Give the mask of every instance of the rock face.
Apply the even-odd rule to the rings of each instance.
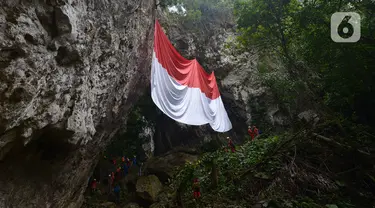
[[[147,84],[152,50],[152,43],[155,9],[155,0],[110,0],[37,0],[33,1],[21,0],[1,0],[0,5],[0,169],[0,207],[80,207],[82,200],[82,194],[87,184],[89,176],[96,162],[97,157],[126,119],[127,112]]]
[[[246,133],[247,125],[255,125],[263,127],[281,127],[288,124],[288,118],[285,112],[281,110],[271,91],[265,85],[260,78],[259,71],[259,55],[256,50],[244,53],[236,49],[233,45],[236,36],[234,24],[215,25],[220,23],[207,23],[210,30],[205,32],[196,33],[190,28],[185,28],[178,24],[172,22],[165,19],[165,25],[167,34],[169,38],[183,56],[189,58],[197,58],[206,71],[210,72],[214,71],[217,78],[220,92],[227,111],[233,125],[233,131],[229,132],[236,141]],[[270,62],[278,68],[278,60],[270,60]],[[213,134],[211,129],[206,127],[206,132]],[[162,17],[167,15],[161,15]]]
[[[138,180],[136,184],[136,191],[138,195],[138,196],[147,201],[151,202],[151,203],[156,201],[158,195],[162,190],[162,185],[158,178],[154,175],[151,175],[147,176],[141,176]]]
[[[145,163],[145,172],[149,174],[153,174],[157,176],[164,183],[165,183],[173,176],[174,172],[177,167],[185,165],[185,163],[189,162],[193,162],[197,160],[199,156],[191,154],[182,152],[169,152],[165,154],[164,155],[152,158]]]

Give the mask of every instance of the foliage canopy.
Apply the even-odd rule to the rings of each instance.
[[[315,99],[319,100],[339,114],[353,121],[371,125],[375,125],[375,93],[374,89],[375,67],[375,61],[374,57],[375,51],[375,19],[374,15],[375,9],[375,4],[368,0],[362,1],[340,0],[327,1],[323,0],[306,1],[288,0],[237,0],[234,7],[239,31],[238,43],[246,49],[255,47],[260,51],[271,51],[282,56],[288,65],[290,74],[297,80],[304,80],[313,91]],[[356,43],[337,43],[332,41],[330,35],[330,19],[332,14],[339,11],[353,11],[361,14],[361,40]],[[311,79],[311,74],[320,79]]]

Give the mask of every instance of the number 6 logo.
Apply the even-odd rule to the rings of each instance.
[[[351,43],[359,41],[361,36],[360,17],[361,16],[357,13],[353,12],[335,12],[331,17],[331,38],[334,42]]]

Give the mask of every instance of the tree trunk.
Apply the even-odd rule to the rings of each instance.
[[[211,181],[212,189],[216,189],[218,185],[218,169],[217,164],[215,160],[213,160],[212,163],[211,177]]]

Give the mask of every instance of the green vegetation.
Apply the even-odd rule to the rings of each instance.
[[[181,197],[180,202],[186,206],[190,207],[194,207],[196,203],[192,200],[191,191],[192,182],[195,177],[199,178],[202,189],[202,197],[199,203],[201,207],[205,207],[213,201],[211,200],[218,200],[225,204],[225,200],[233,201],[235,205],[241,198],[240,194],[246,192],[245,187],[235,183],[249,172],[254,166],[261,163],[265,159],[267,154],[278,144],[278,137],[266,138],[268,139],[257,140],[252,143],[247,143],[242,146],[237,146],[237,152],[234,153],[228,152],[222,149],[212,153],[206,153],[195,164],[189,163],[183,166],[172,182],[171,185],[174,190],[179,190]],[[275,164],[278,162],[269,160],[269,164]],[[214,171],[219,174],[215,176]],[[277,166],[271,167],[276,169]],[[242,202],[246,203],[246,199]]]
[[[208,207],[214,205],[218,207],[229,207],[233,206],[248,207],[259,203],[264,207],[290,207],[307,208],[338,207],[342,208],[359,207],[372,207],[373,199],[371,189],[375,183],[371,175],[374,175],[372,156],[356,148],[364,148],[365,145],[350,143],[339,143],[328,138],[321,139],[312,132],[332,129],[332,124],[326,123],[309,131],[304,128],[294,133],[290,132],[279,136],[259,137],[253,142],[248,142],[241,146],[237,146],[237,152],[233,153],[222,150],[204,154],[196,164],[189,163],[181,168],[171,184],[171,188],[177,191],[176,201],[186,207]],[[191,189],[192,181],[196,176],[200,179],[202,196],[197,202],[192,198]]]
[[[325,1],[321,0],[313,1],[281,0],[237,0],[235,4],[235,13],[237,20],[239,33],[238,44],[245,50],[256,47],[263,55],[282,59],[285,64],[287,71],[294,83],[282,83],[274,88],[289,91],[291,87],[299,94],[307,94],[315,100],[326,106],[333,111],[352,121],[368,125],[375,125],[375,111],[373,107],[375,103],[375,92],[373,86],[375,63],[374,55],[375,51],[374,20],[375,5],[370,1],[359,1],[341,0]],[[355,11],[361,15],[362,37],[359,42],[350,44],[333,42],[330,37],[330,18],[333,13],[338,11]]]

